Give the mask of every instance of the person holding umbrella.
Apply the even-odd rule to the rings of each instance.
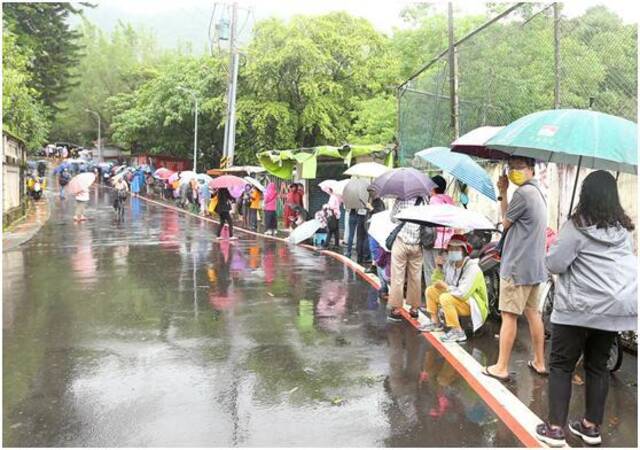
[[[453,236],[454,232],[453,228],[441,227],[437,227],[435,239],[431,248],[422,248],[423,258],[423,271],[425,282],[429,283],[432,278],[432,274],[436,265],[435,260],[436,256],[447,249],[449,239]],[[453,199],[445,193],[447,185],[446,181],[441,175],[437,175],[431,178],[436,185],[432,191],[429,201],[429,205],[444,204],[454,205]]]
[[[499,343],[499,354],[497,363],[484,368],[483,373],[487,376],[503,381],[509,381],[509,362],[517,331],[517,321],[519,316],[524,314],[528,321],[534,355],[534,359],[528,362],[528,367],[539,375],[544,376],[549,375],[545,368],[544,353],[544,328],[538,308],[541,286],[548,279],[545,267],[547,212],[546,200],[535,177],[535,159],[521,156],[511,156],[508,161],[508,176],[501,176],[498,183],[501,200],[502,224],[505,235],[501,256],[499,306],[502,319]],[[510,181],[518,187],[513,195],[511,202],[507,202],[507,191]]]
[[[217,233],[217,239],[222,239],[220,238],[225,222],[228,224],[229,230],[229,239],[234,239],[233,234],[233,222],[230,215],[232,198],[227,188],[219,188],[216,193],[217,201],[215,207],[215,212],[219,215],[220,219],[220,224]]]

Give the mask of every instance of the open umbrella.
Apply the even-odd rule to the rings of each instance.
[[[508,125],[487,142],[487,146],[511,155],[525,156],[541,161],[578,165],[575,182],[570,207],[572,211],[580,167],[631,173],[637,174],[637,124],[626,119],[590,110],[559,109],[536,112],[523,117]]]
[[[343,190],[342,197],[345,209],[361,209],[366,207],[369,196],[367,189],[371,183],[363,179],[355,178],[350,180],[349,180]]]
[[[78,194],[79,192],[88,190],[88,189],[95,180],[96,176],[93,172],[84,172],[73,177],[66,186],[65,189],[69,194],[74,195]]]
[[[195,172],[191,171],[183,171],[179,172],[179,177],[181,181],[184,180],[189,181],[197,176],[197,175]]]
[[[429,195],[436,184],[424,174],[413,168],[398,168],[385,173],[374,180],[371,185],[376,193],[380,197],[394,197],[403,200],[409,199],[418,196],[425,196]]]
[[[449,172],[452,176],[476,190],[483,195],[496,202],[496,196],[494,187],[491,179],[488,174],[483,168],[467,155],[459,153],[454,153],[449,149],[445,147],[435,147],[416,152],[416,156],[436,166],[445,171]]]
[[[371,216],[368,230],[368,234],[380,244],[386,251],[390,251],[386,246],[386,241],[388,237],[399,224],[391,222],[391,210],[384,210]]]
[[[244,179],[248,183],[257,188],[260,192],[265,192],[265,188],[259,181],[254,178],[249,176],[245,176]]]
[[[165,180],[170,178],[175,172],[170,170],[166,168],[159,168],[154,172],[153,176],[160,179]]]
[[[331,195],[332,193],[340,197],[342,196],[344,189],[346,185],[351,179],[346,179],[337,181],[332,179],[328,179],[330,180],[325,180],[317,185],[327,194]],[[330,188],[333,192],[329,192]]]
[[[559,109],[536,112],[523,117],[508,125],[487,142],[488,147],[499,150],[510,155],[526,156],[541,161],[578,165],[586,168],[637,173],[637,124],[626,119],[590,110]]]
[[[484,126],[475,129],[465,134],[452,142],[450,147],[453,152],[466,154],[472,156],[494,160],[500,160],[505,159],[508,155],[500,151],[488,148],[486,145],[487,141],[494,137],[498,132],[504,128],[503,126]]]
[[[398,214],[396,218],[402,221],[406,221],[423,225],[434,226],[442,226],[470,230],[495,230],[496,226],[482,214],[476,212],[452,205],[444,204],[436,205],[423,205],[410,207],[405,209]]]
[[[316,219],[311,220],[303,223],[294,229],[289,236],[287,240],[291,243],[296,244],[308,239],[314,235],[316,231],[322,227],[321,223]]]
[[[375,162],[366,162],[360,163],[354,165],[344,172],[344,175],[355,176],[360,177],[371,178],[375,178],[393,169],[382,164]]]
[[[212,180],[209,184],[210,188],[215,189],[225,188],[229,189],[238,188],[238,187],[242,188],[248,183],[244,179],[233,175],[222,175]]]

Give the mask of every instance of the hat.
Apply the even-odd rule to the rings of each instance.
[[[457,234],[452,236],[450,240],[448,245],[449,247],[454,246],[466,248],[465,249],[468,256],[471,253],[473,249],[471,245],[469,244],[467,238],[463,235]]]

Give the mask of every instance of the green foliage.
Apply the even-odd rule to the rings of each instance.
[[[2,100],[3,114],[3,126],[10,131],[26,140],[27,148],[32,149],[39,147],[45,142],[49,128],[48,109],[40,99],[36,90],[30,86],[33,77],[32,66],[33,56],[29,48],[17,46],[17,36],[6,27],[3,30],[3,96]]]
[[[32,60],[31,71],[33,75],[28,81],[28,87],[34,90],[47,107],[54,111],[57,107],[57,103],[72,84],[71,69],[77,62],[81,48],[76,41],[79,35],[69,27],[68,20],[69,16],[79,14],[80,10],[71,3],[3,3],[3,23],[12,29],[16,36],[16,45],[21,48],[30,50]],[[82,2],[81,6],[88,6]]]
[[[108,98],[131,93],[145,82],[155,76],[155,67],[165,60],[166,56],[159,52],[153,35],[145,29],[136,30],[130,25],[119,22],[109,36],[85,19],[79,27],[80,36],[79,41],[84,49],[84,53],[78,64],[72,68],[71,74],[77,81],[61,104],[61,111],[57,114],[52,134],[58,140],[66,140],[86,145],[97,138],[95,115],[88,113],[86,108],[100,113],[102,124],[102,135],[109,141],[111,134],[110,126],[113,118],[110,110],[106,108]]]

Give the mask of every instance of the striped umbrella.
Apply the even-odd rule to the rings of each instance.
[[[455,178],[473,188],[483,195],[496,202],[496,193],[491,179],[486,171],[470,157],[464,154],[452,152],[449,148],[443,147],[434,147],[417,152],[416,156],[433,165],[449,173]]]

